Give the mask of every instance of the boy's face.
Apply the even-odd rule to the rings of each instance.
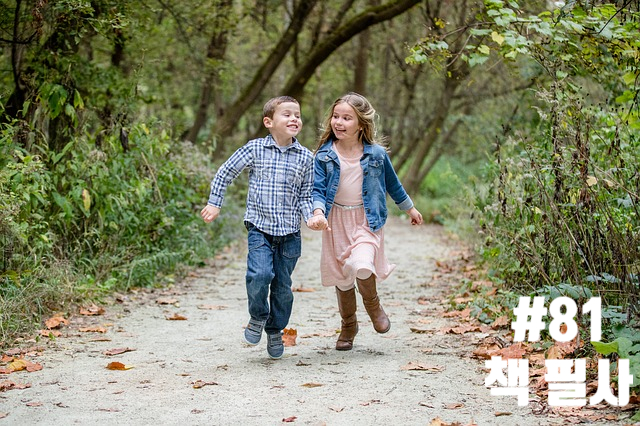
[[[269,129],[276,141],[288,139],[296,136],[302,130],[302,122],[299,104],[292,102],[284,102],[276,107],[273,118],[265,117],[263,118],[263,122],[266,128]]]

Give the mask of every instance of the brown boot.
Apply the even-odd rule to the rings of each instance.
[[[358,332],[358,324],[356,314],[356,303],[355,288],[345,291],[341,291],[336,286],[336,291],[339,309],[342,320],[341,323],[341,331],[336,344],[336,350],[351,350],[353,346],[353,341]]]
[[[359,291],[362,296],[365,308],[373,324],[374,329],[379,333],[385,333],[389,331],[391,325],[388,317],[383,309],[380,305],[376,287],[376,277],[372,274],[368,279],[356,279]]]

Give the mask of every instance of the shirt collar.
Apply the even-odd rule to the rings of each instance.
[[[282,150],[295,149],[299,151],[302,151],[303,147],[295,137],[292,138],[293,142],[289,145],[285,147],[279,146],[271,134],[264,138],[264,145],[267,146],[273,146]]]

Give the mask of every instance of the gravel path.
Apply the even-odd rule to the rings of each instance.
[[[241,333],[247,319],[244,283],[245,249],[243,243],[213,259],[208,267],[194,271],[187,279],[168,290],[142,291],[122,296],[118,303],[106,306],[103,316],[73,316],[69,325],[62,329],[63,336],[53,341],[34,343],[36,350],[25,357],[43,366],[42,370],[29,373],[23,371],[0,376],[0,382],[31,383],[31,387],[0,392],[0,425],[71,425],[75,424],[130,425],[275,425],[285,422],[309,425],[424,425],[453,423],[487,425],[546,425],[551,420],[533,415],[530,407],[518,407],[515,397],[493,397],[484,386],[483,362],[470,357],[480,333],[456,335],[436,332],[453,322],[444,316],[443,300],[455,281],[441,265],[461,258],[463,250],[437,226],[411,227],[405,219],[393,217],[385,228],[388,258],[399,266],[380,289],[381,300],[393,323],[389,334],[375,334],[358,295],[359,332],[352,352],[337,352],[334,347],[340,322],[334,290],[321,287],[318,270],[321,234],[303,230],[303,253],[293,279],[296,297],[290,327],[297,331],[296,346],[287,347],[284,359],[274,361],[267,358],[265,338],[256,348],[241,344]],[[132,368],[122,371],[108,370],[106,365],[115,361]],[[80,332],[81,327],[104,326],[106,333]],[[130,348],[120,355],[106,355],[107,350]],[[177,314],[187,320],[167,320]]]

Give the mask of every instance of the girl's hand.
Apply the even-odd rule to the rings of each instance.
[[[411,225],[420,225],[423,223],[423,219],[421,213],[414,207],[411,208],[411,209],[406,212],[410,216],[411,220]]]
[[[323,214],[318,214],[320,215],[315,215],[310,218],[307,222],[307,225],[310,229],[315,230],[326,230],[330,231],[331,229],[329,228],[327,219],[325,218]]]

